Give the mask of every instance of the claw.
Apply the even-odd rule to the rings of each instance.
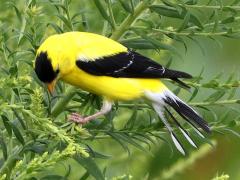
[[[95,114],[85,117],[82,116],[76,113],[72,113],[68,118],[69,120],[77,123],[84,124],[88,122],[97,118],[98,117],[107,113],[111,110],[112,104],[111,100],[110,102],[106,100],[103,103],[103,105],[100,111],[95,113]]]
[[[82,124],[86,123],[86,121],[84,117],[79,114],[75,113],[72,113],[68,118],[69,120],[74,122]]]

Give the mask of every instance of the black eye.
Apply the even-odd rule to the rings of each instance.
[[[57,74],[55,75],[59,74],[60,70],[58,68],[55,73]]]

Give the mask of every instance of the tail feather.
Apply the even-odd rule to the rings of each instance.
[[[179,112],[183,115],[188,119],[199,126],[200,127],[205,131],[209,133],[210,131],[210,129],[206,121],[202,120],[204,119],[198,115],[198,113],[189,106],[186,104],[176,96],[174,95],[170,97],[166,97],[165,102],[166,103],[172,107],[175,111]]]
[[[164,75],[163,73],[162,76],[164,78],[168,78],[172,79],[177,78],[185,78],[189,79],[192,78],[192,75],[189,74],[185,72],[175,70],[169,69],[165,69]]]
[[[164,109],[161,104],[153,103],[153,107],[158,114],[164,124],[171,135],[171,137],[175,145],[179,152],[180,152],[184,155],[186,154],[183,146],[179,140],[176,135],[173,131],[172,127],[171,126],[165,117],[163,111]]]
[[[171,134],[171,137],[177,149],[184,155],[186,154],[186,153],[183,146],[177,138],[177,137],[174,132],[169,133]]]
[[[164,108],[167,113],[168,113],[175,124],[180,131],[190,144],[196,148],[197,148],[197,146],[192,139],[189,134],[181,125],[166,107],[166,106],[170,106],[171,107],[185,120],[189,123],[200,137],[205,138],[203,134],[200,132],[196,126],[198,126],[208,133],[210,132],[210,129],[206,121],[193,109],[185,103],[175,95],[169,90],[166,88],[160,92],[156,93],[155,92],[147,91],[145,93],[146,97],[152,101],[153,103],[152,102],[153,107],[165,125],[169,132],[174,143],[176,147],[181,153],[185,155],[185,151],[181,143],[177,138],[176,134],[173,131],[173,129],[167,120],[164,115]]]
[[[188,133],[181,125],[171,113],[165,106],[166,113],[167,112],[174,121],[177,126],[184,136],[193,147],[197,148],[197,146],[189,135]]]
[[[174,81],[180,85],[181,86],[187,89],[188,89],[191,87],[189,86],[185,83],[183,81],[179,80],[179,78],[190,79],[193,77],[189,74],[185,72],[178,71],[169,69],[166,69],[164,75],[163,73],[162,78],[168,78]]]
[[[192,122],[183,115],[179,110],[175,110],[181,117],[187,121],[190,126],[192,126],[192,127],[194,130],[200,137],[205,138],[205,137],[193,123],[194,122]]]

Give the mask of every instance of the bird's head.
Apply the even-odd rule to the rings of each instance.
[[[65,76],[72,72],[72,71],[76,65],[75,62],[78,55],[78,49],[76,43],[75,36],[73,36],[69,33],[70,34],[59,34],[53,35],[47,38],[40,46],[37,51],[35,65],[35,71],[39,79],[47,85],[49,92],[53,93],[54,87],[58,79],[64,79]]]
[[[41,44],[37,51],[35,63],[34,68],[35,66],[35,71],[38,77],[42,82],[46,84],[49,91],[51,93],[53,92],[55,85],[58,79],[60,79],[65,75],[69,73],[74,65],[75,61],[71,61],[75,57],[73,53],[69,53],[71,48],[69,44],[69,38],[65,38],[65,36],[58,34],[49,37]]]
[[[58,78],[60,77],[60,68],[56,65],[54,65],[52,60],[49,56],[47,52],[47,51],[41,51],[37,53],[35,64],[35,71],[38,77],[42,82],[46,84],[49,92],[52,93],[53,91]]]

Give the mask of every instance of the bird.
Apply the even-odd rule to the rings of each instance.
[[[189,88],[189,86],[180,79],[185,78],[189,79],[193,77],[188,73],[166,68],[155,61],[107,37],[94,33],[73,31],[49,36],[39,47],[37,51],[34,65],[34,69],[37,76],[47,87],[49,92],[53,93],[56,82],[60,80],[94,94],[101,96],[103,100],[101,110],[93,114],[85,117],[76,113],[71,114],[69,119],[77,123],[83,124],[95,119],[110,112],[115,101],[128,101],[138,99],[146,99],[151,102],[152,107],[160,118],[169,133],[172,140],[179,152],[185,155],[186,151],[184,148],[175,131],[177,129],[194,148],[198,147],[188,132],[177,119],[171,111],[173,111],[183,119],[194,129],[196,134],[202,138],[206,138],[205,137],[199,127],[206,133],[210,133],[210,128],[208,124],[198,113],[198,112],[188,105],[167,88],[167,86],[160,80],[165,78],[174,81],[180,85]]]

